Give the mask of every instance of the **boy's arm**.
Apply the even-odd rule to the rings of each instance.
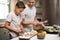
[[[20,24],[20,29],[23,30],[24,29],[22,24]]]
[[[9,30],[14,32],[18,34],[20,31],[15,29],[14,28],[10,26],[10,22],[6,21],[5,23],[5,27]]]
[[[23,32],[23,33],[28,31],[24,30],[24,28],[22,24],[20,26],[21,32]]]

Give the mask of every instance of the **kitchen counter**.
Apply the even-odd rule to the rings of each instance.
[[[45,38],[43,39],[37,39],[37,36],[32,37],[30,40],[60,40],[60,36],[59,38],[58,34],[46,34]],[[19,40],[19,37],[15,37],[17,38],[10,39],[13,40]]]
[[[37,39],[37,35],[31,38],[30,40],[60,40],[60,37],[56,34],[47,34],[44,39]],[[1,24],[3,27],[5,22],[0,22],[0,26],[1,28]],[[19,37],[15,37],[17,38],[10,39],[13,40],[19,40]]]
[[[58,34],[48,34],[46,35],[44,40],[60,40],[60,36],[59,38]]]

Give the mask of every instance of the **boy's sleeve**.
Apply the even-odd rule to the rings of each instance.
[[[23,14],[20,16],[24,19],[25,18],[25,14]]]
[[[26,13],[26,8],[22,13],[21,17],[24,19],[25,19],[27,11]]]
[[[7,17],[6,21],[11,22],[12,20],[12,15],[9,13]]]

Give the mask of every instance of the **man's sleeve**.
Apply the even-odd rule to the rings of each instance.
[[[36,12],[37,14],[36,10],[37,11],[35,7],[35,11],[34,9],[35,13],[34,17],[35,15],[35,21],[37,19],[36,16]]]
[[[37,14],[36,9],[36,8],[34,8],[34,17],[36,17],[36,12]]]
[[[37,11],[35,7],[35,18],[36,16],[36,12],[37,14],[36,10]]]

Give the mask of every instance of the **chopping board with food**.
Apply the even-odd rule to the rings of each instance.
[[[37,32],[33,30],[34,31],[22,33],[18,34],[20,35],[19,38],[22,39],[29,39],[38,34],[37,33]]]

